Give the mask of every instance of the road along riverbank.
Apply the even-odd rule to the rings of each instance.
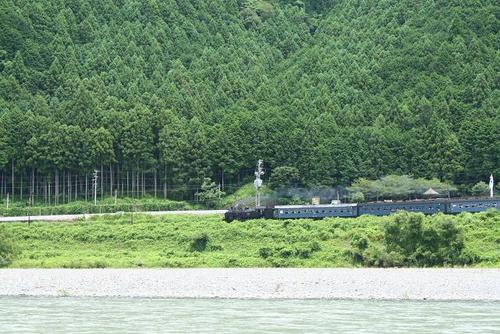
[[[136,297],[185,298],[206,298],[309,299],[321,298],[330,299],[438,300],[477,300],[500,301],[500,269],[308,269],[289,269],[254,268],[250,269],[0,269],[0,296],[113,296]]]

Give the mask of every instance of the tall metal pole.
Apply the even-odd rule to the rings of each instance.
[[[257,167],[255,174],[256,178],[254,182],[254,185],[256,189],[256,207],[260,207],[261,203],[260,193],[260,189],[262,186],[262,181],[261,176],[265,174],[264,173],[262,166],[263,164],[263,160],[258,160]]]

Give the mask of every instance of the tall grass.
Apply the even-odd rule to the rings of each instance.
[[[365,243],[373,249],[384,249],[384,227],[396,218],[392,216],[382,217],[364,216],[352,219],[333,218],[322,220],[257,220],[242,222],[225,223],[220,216],[169,216],[155,217],[126,213],[116,216],[106,216],[74,223],[34,223],[30,225],[19,223],[5,225],[14,242],[21,251],[10,267],[77,268],[124,267],[355,267],[369,265],[355,258],[356,251]],[[462,254],[467,256],[475,267],[500,267],[500,212],[487,212],[477,214],[466,213],[448,218],[460,231],[463,241]],[[443,218],[442,214],[423,218],[425,224],[431,225]],[[414,265],[410,262],[404,265]]]

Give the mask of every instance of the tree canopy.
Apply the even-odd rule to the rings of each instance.
[[[263,159],[269,171],[282,165],[297,169],[305,186],[348,185],[358,178],[375,179],[389,174],[410,175],[472,185],[492,174],[500,176],[500,120],[498,2],[491,0],[463,1],[430,1],[264,0],[77,1],[9,0],[0,3],[0,194],[23,198],[28,194],[49,195],[68,200],[86,194],[92,171],[99,170],[99,193],[116,191],[121,195],[143,195],[147,191],[175,198],[193,199],[206,177],[228,187],[252,173],[256,159]]]

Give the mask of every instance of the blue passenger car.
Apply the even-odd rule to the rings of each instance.
[[[472,212],[479,212],[487,210],[493,208],[500,209],[500,199],[479,199],[475,200],[451,200],[449,203],[448,213]]]
[[[357,217],[357,204],[342,204],[340,205],[299,205],[277,206],[275,208],[275,218],[282,219],[307,218],[343,217]]]
[[[367,214],[379,216],[388,215],[397,211],[420,212],[427,214],[432,214],[440,212],[446,213],[446,203],[443,201],[414,201],[410,202],[397,202],[379,203],[375,203],[363,204],[359,205],[359,215]]]

